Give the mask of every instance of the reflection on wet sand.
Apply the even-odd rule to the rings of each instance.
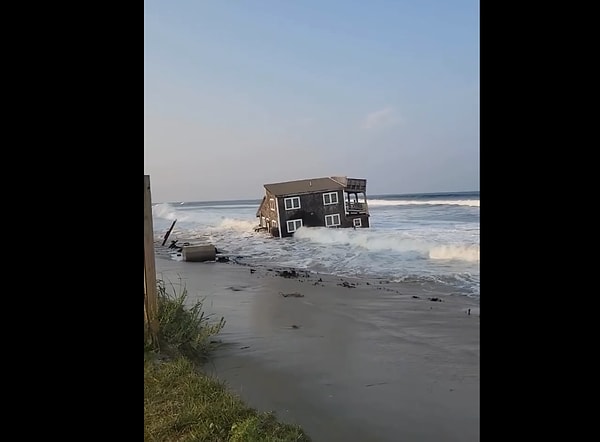
[[[264,411],[273,410],[282,420],[300,424],[315,441],[396,441],[401,440],[470,442],[479,440],[479,301],[446,293],[442,287],[401,284],[380,284],[376,281],[353,281],[355,288],[345,287],[338,278],[319,275],[324,283],[315,285],[316,278],[283,278],[265,270],[250,272],[248,268],[229,264],[194,264],[157,259],[157,269],[170,277],[182,276],[191,296],[204,297],[206,310],[228,321],[220,337],[226,344],[216,351],[206,369],[224,380],[251,405]],[[280,293],[301,293],[302,297],[283,297]]]

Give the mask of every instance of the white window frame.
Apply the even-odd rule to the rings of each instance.
[[[338,192],[330,192],[328,193],[324,193],[323,196],[323,201],[324,205],[335,205],[339,203],[339,201]],[[326,196],[328,196],[330,201],[328,204],[326,201]],[[335,202],[333,202],[332,195],[335,195]]]
[[[277,228],[278,226],[277,222],[276,220],[272,220],[271,223],[272,228]]]
[[[275,211],[276,209],[275,202],[274,198],[270,198],[269,202],[269,206],[271,211]]]
[[[286,225],[288,233],[292,233],[296,232],[299,228],[303,226],[302,219],[295,219],[291,220],[286,221]],[[297,228],[296,226],[297,222],[301,223],[300,224]],[[290,223],[292,223],[292,229],[290,229]]]
[[[341,224],[341,219],[340,214],[332,214],[330,215],[326,215],[325,218],[325,226],[328,227],[333,227],[340,226]],[[334,224],[334,218],[336,215],[338,219],[338,223],[336,224]],[[327,222],[328,219],[330,219],[332,223],[328,225]]]
[[[362,227],[362,223],[361,218],[354,218],[353,221],[353,226],[356,227]]]
[[[284,199],[284,206],[286,210],[295,210],[301,208],[300,199],[300,197],[289,197]],[[292,201],[291,202],[292,207],[288,208],[288,201]],[[297,207],[294,206],[294,201],[297,201]]]

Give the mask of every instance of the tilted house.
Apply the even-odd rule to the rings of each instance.
[[[259,219],[259,227],[255,230],[265,230],[277,237],[289,237],[302,226],[311,227],[319,227],[362,228],[369,227],[369,214],[366,193],[366,179],[356,179],[344,177],[326,177],[269,184],[264,184],[265,194],[256,215]]]

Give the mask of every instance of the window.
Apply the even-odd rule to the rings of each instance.
[[[287,210],[297,209],[300,208],[300,198],[298,197],[292,197],[290,198],[285,198],[284,203],[286,211]]]
[[[362,225],[361,220],[360,218],[357,218],[353,219],[353,226],[356,227],[361,227]]]
[[[338,226],[341,224],[340,221],[340,216],[339,214],[336,214],[332,215],[326,215],[325,218],[325,226],[328,227]]]
[[[287,221],[287,227],[288,233],[292,233],[299,229],[303,225],[301,219],[297,219],[295,220],[291,220]]]
[[[277,227],[277,221],[274,220],[270,223],[272,223],[272,227],[275,228]]]
[[[270,210],[275,211],[275,202],[273,198],[271,198],[270,201]]]
[[[338,193],[336,192],[330,192],[332,193],[327,193],[323,194],[323,197],[324,205],[338,204]]]

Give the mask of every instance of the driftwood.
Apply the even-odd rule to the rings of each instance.
[[[162,246],[164,246],[177,220],[175,219],[166,234],[163,241]]]
[[[293,293],[287,293],[279,292],[280,295],[287,298],[288,297],[304,297],[304,295],[300,293],[297,292]]]

